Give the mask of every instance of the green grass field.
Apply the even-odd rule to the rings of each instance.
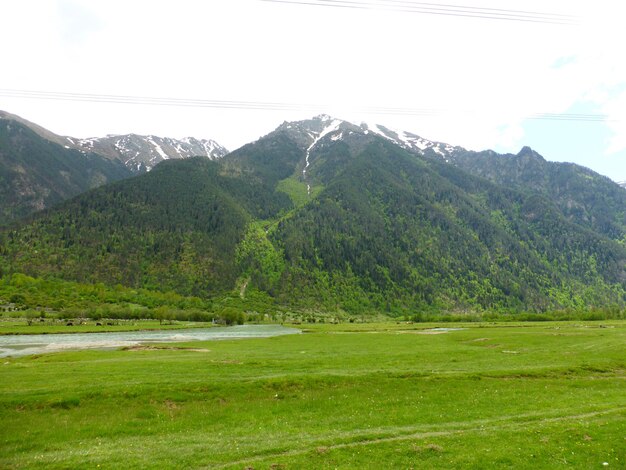
[[[626,468],[626,322],[585,323],[472,324],[460,331],[425,335],[424,325],[381,324],[375,325],[307,325],[305,334],[264,339],[188,343],[189,350],[174,349],[67,352],[0,361],[0,468],[314,468],[403,468],[428,469],[477,468]]]

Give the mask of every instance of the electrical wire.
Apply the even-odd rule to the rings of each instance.
[[[241,101],[213,100],[176,98],[148,97],[125,95],[111,95],[23,90],[8,89],[0,89],[0,97],[42,100],[48,100],[135,105],[163,106],[247,110],[272,111],[300,111],[325,112],[338,106],[326,104],[271,102]],[[345,107],[349,112],[362,114],[407,116],[436,117],[454,114],[476,114],[476,111],[455,111],[431,108],[413,108],[373,106],[353,107]],[[556,113],[536,113],[526,116],[526,119],[541,120],[594,122],[607,122],[611,120],[606,114]]]
[[[465,17],[484,19],[563,25],[577,25],[579,20],[577,16],[542,12],[479,7],[400,0],[372,0],[368,1],[356,0],[259,0],[266,2],[273,3],[340,8],[358,9],[362,10],[375,9],[399,12],[415,13],[437,15]]]
[[[257,110],[274,111],[299,111],[303,110],[314,111],[324,111],[334,106],[326,104],[267,102],[235,101],[194,99],[131,96],[127,95],[111,95],[56,92],[8,89],[0,89],[0,96],[12,98],[18,98],[52,100],[89,102],[144,105],[173,106],[208,108]],[[429,109],[385,107],[362,107],[357,110],[364,113],[385,114],[403,114],[434,115],[438,110]]]

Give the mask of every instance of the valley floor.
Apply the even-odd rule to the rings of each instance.
[[[305,334],[262,339],[186,343],[194,349],[146,349],[70,352],[11,359],[6,357],[0,365],[0,467],[5,468],[430,468],[626,468],[626,321],[581,323],[466,324],[459,330],[433,330],[437,325],[380,324],[306,325]]]

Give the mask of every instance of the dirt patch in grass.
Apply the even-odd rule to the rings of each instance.
[[[173,346],[166,346],[158,345],[160,346],[146,345],[134,345],[132,346],[125,347],[121,350],[128,351],[137,351],[160,350],[176,350],[196,352],[210,352],[210,350],[205,348],[196,348]]]
[[[436,453],[443,452],[444,448],[436,444],[431,443],[423,446],[414,445],[413,450],[418,453],[429,452]]]

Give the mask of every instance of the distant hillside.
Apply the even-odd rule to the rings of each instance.
[[[9,115],[3,113],[0,117],[0,225],[6,224],[35,212],[52,206],[75,195],[94,187],[131,176],[130,172],[121,163],[110,161],[98,155],[65,148],[58,144],[41,136],[20,120],[16,120]]]
[[[551,200],[567,219],[616,240],[626,239],[626,192],[610,179],[581,166],[570,163],[547,162],[541,155],[526,146],[516,155],[500,155],[494,152],[459,152],[453,158],[454,164],[472,174],[486,178],[497,184],[522,191],[540,194]]]

